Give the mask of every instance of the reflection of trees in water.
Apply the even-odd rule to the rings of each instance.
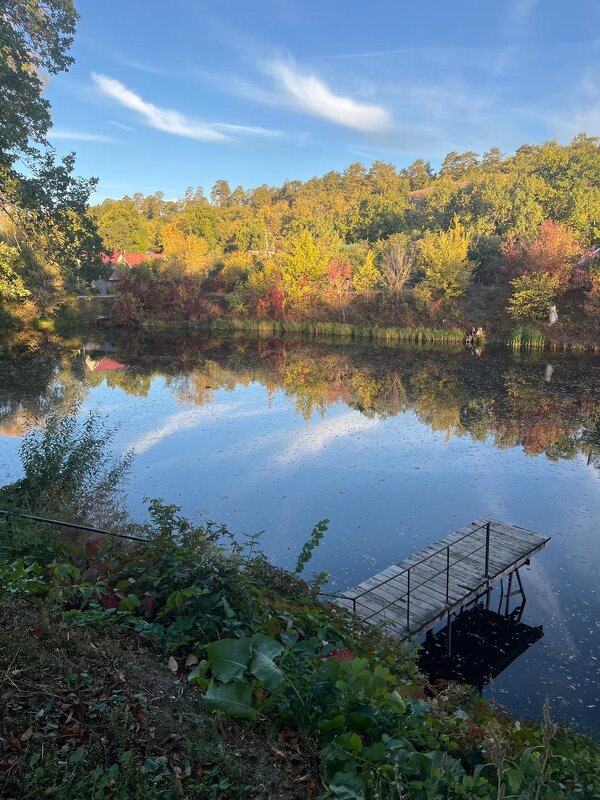
[[[81,380],[80,370],[76,368],[68,351],[51,345],[47,350],[26,351],[18,356],[0,358],[0,435],[21,436],[35,423],[44,419],[50,411],[67,411],[84,400],[87,393],[87,387]]]
[[[86,368],[81,352],[54,349],[0,362],[0,421],[6,433],[23,431],[28,416],[42,416],[52,407],[66,408],[74,401],[83,399],[89,389],[104,383],[134,396],[147,397],[153,382],[159,376],[181,404],[206,404],[213,400],[215,391],[258,382],[270,392],[282,391],[305,420],[316,414],[323,415],[333,404],[345,404],[368,416],[387,417],[412,409],[431,429],[453,436],[469,436],[480,441],[492,436],[497,447],[522,446],[529,455],[544,453],[552,459],[570,458],[583,451],[594,464],[600,457],[600,414],[597,399],[600,382],[600,364],[592,359],[553,356],[553,370],[550,377],[545,362],[501,352],[474,359],[462,352],[332,346],[283,340],[210,340],[188,335],[184,338],[135,336],[118,343],[114,354],[126,367],[108,372],[93,372]]]

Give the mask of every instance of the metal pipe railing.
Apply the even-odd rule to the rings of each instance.
[[[16,517],[42,523],[60,528],[69,528],[81,532],[105,535],[134,541],[147,542],[146,538],[125,534],[115,532],[84,525],[77,523],[54,519],[12,510],[0,510],[0,515],[8,519],[12,517]]]
[[[407,576],[407,591],[362,619],[366,621],[406,598],[407,610],[407,628],[410,632],[410,606],[411,584],[411,571],[420,566],[432,558],[446,552],[446,600],[445,607],[449,609],[450,601],[450,567],[455,566],[478,552],[485,546],[485,579],[489,583],[490,538],[491,528],[491,521],[478,526],[449,544],[431,553],[405,569],[352,597],[342,594],[318,593],[322,596],[351,601],[355,614],[357,603],[367,605],[361,602],[361,598],[381,587],[405,575]],[[453,546],[485,528],[486,534],[485,543],[476,548],[456,561],[451,563],[450,558],[450,551]],[[439,572],[415,586],[412,591],[420,588],[439,576]],[[473,589],[479,589],[483,583]]]

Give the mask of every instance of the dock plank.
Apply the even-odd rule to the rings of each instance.
[[[383,624],[387,632],[401,639],[427,631],[447,615],[474,599],[494,583],[529,561],[530,557],[541,550],[550,539],[530,530],[486,519],[478,519],[397,563],[390,566],[332,599],[336,604],[355,613],[361,619],[370,624]],[[485,571],[486,563],[487,537],[486,527],[489,523],[490,528],[487,576]],[[447,579],[448,557],[450,547],[449,579]]]

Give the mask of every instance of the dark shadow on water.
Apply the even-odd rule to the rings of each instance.
[[[520,621],[522,607],[507,615],[488,610],[482,603],[464,611],[453,620],[451,635],[452,653],[448,655],[448,625],[435,634],[428,634],[422,647],[419,662],[421,668],[428,676],[431,683],[450,680],[472,685],[481,693],[485,685],[497,677],[530,647],[543,637],[543,626],[532,627]]]

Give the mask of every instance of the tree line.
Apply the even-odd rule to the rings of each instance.
[[[160,308],[147,301],[157,281],[171,309],[192,317],[225,309],[232,314],[265,317],[359,319],[380,313],[402,323],[402,314],[421,313],[432,319],[453,314],[473,287],[496,287],[499,305],[514,319],[544,319],[549,307],[565,296],[578,299],[578,311],[594,316],[600,308],[600,267],[594,251],[600,239],[600,139],[582,133],[565,146],[555,141],[523,146],[510,156],[494,148],[483,154],[449,152],[437,173],[423,158],[403,169],[379,160],[366,167],[360,163],[305,181],[287,181],[276,187],[264,185],[248,191],[217,180],[207,198],[202,188],[188,188],[181,200],[166,200],[161,192],[107,200],[89,210],[107,250],[162,253],[164,259],[128,278],[123,284],[122,314],[132,318],[145,312],[160,313]],[[226,304],[210,304],[215,295],[225,295]],[[178,306],[171,301],[177,292],[186,299]],[[165,285],[179,288],[164,292]]]

